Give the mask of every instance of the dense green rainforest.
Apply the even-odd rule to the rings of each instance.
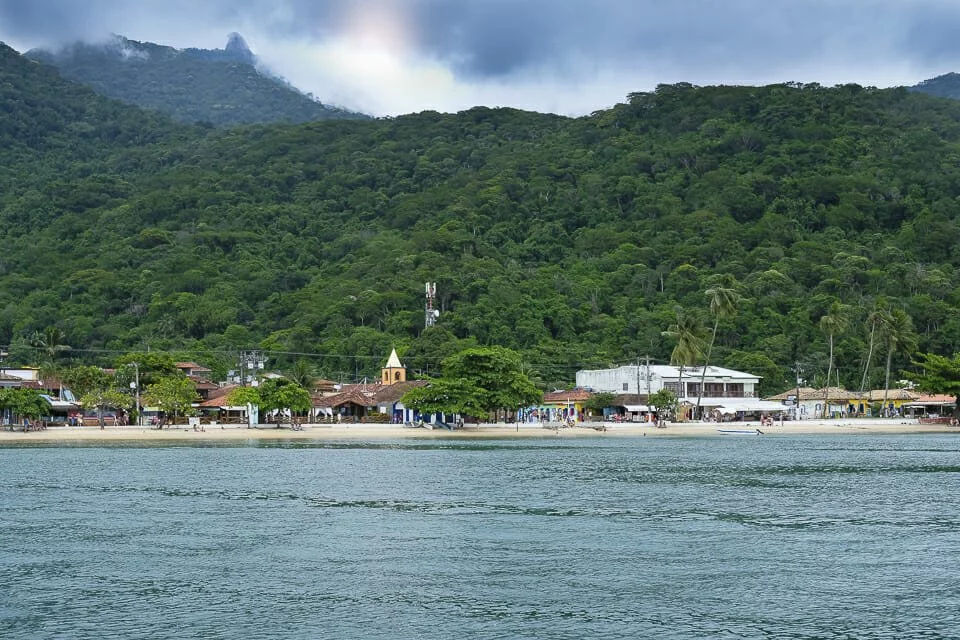
[[[895,372],[910,366],[911,350],[951,354],[960,349],[958,267],[960,263],[960,103],[898,89],[786,84],[763,87],[662,86],[587,117],[569,118],[504,109],[477,108],[451,115],[428,112],[390,119],[248,126],[222,130],[182,124],[107,100],[6,48],[0,48],[0,344],[9,345],[10,360],[29,358],[28,339],[35,332],[57,326],[74,357],[103,362],[122,349],[182,350],[231,364],[238,349],[264,348],[278,367],[303,355],[328,377],[376,374],[393,344],[413,370],[436,371],[440,358],[472,344],[501,345],[521,352],[526,368],[545,386],[572,383],[575,369],[635,361],[640,355],[667,362],[676,343],[663,333],[677,322],[677,307],[701,322],[707,341],[714,324],[706,293],[722,274],[740,294],[735,313],[721,316],[711,361],[764,375],[764,391],[779,391],[793,382],[792,366],[800,362],[810,383],[825,381],[831,337],[840,383],[858,389],[869,353],[869,385],[882,385],[888,351]],[[423,330],[424,283],[436,282],[440,316],[437,328]],[[877,329],[878,311],[900,318],[892,350]],[[842,320],[821,322],[834,309]]]

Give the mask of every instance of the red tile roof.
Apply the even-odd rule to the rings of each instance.
[[[365,393],[359,389],[354,388],[334,395],[326,396],[313,397],[315,407],[333,408],[352,403],[359,406],[370,407],[375,406],[376,402],[372,393]],[[361,385],[354,385],[356,387]]]
[[[376,393],[374,397],[375,401],[378,405],[392,404],[398,402],[402,396],[412,389],[429,385],[429,381],[423,380],[411,380],[382,386]]]
[[[199,371],[211,371],[210,369],[193,362],[179,362],[175,363],[175,367],[179,369],[187,369]]]
[[[954,396],[942,394],[933,394],[929,395],[920,395],[913,400],[912,404],[953,404],[957,401]]]
[[[583,389],[574,389],[566,391],[557,391],[545,393],[543,399],[543,403],[551,403],[582,402],[588,400],[593,397],[592,393]]]
[[[194,383],[196,389],[201,390],[213,391],[220,388],[220,385],[216,384],[205,378],[198,376],[191,375],[186,377]]]
[[[228,406],[232,406],[225,400],[230,391],[239,386],[240,385],[233,384],[211,390],[208,399],[201,402],[198,406],[201,408],[219,408]]]
[[[913,400],[919,395],[904,389],[896,388],[885,390],[881,389],[876,389],[869,391],[868,396],[869,400],[879,402],[883,400],[885,392],[888,401],[901,400]]]

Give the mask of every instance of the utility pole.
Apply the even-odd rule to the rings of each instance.
[[[250,386],[259,386],[256,378],[257,372],[263,369],[266,359],[260,350],[253,350],[251,351],[240,351],[240,365],[241,377],[240,382],[241,386],[247,386],[247,377],[246,370],[249,370]]]
[[[137,414],[137,426],[143,426],[140,396],[139,367],[138,362],[133,362],[135,373],[135,402]]]
[[[241,351],[239,360],[240,372],[240,386],[247,386],[247,377],[246,370],[251,370],[250,381],[250,386],[258,386],[258,382],[256,378],[257,372],[263,369],[266,359],[261,352],[257,350],[251,351]],[[254,428],[254,418],[253,405],[248,402],[246,406],[248,428]]]
[[[797,386],[796,390],[795,411],[796,420],[800,420],[800,388],[802,381],[801,374],[802,376],[802,367],[800,363],[796,361],[794,368],[796,376],[796,382]]]
[[[637,403],[639,406],[640,384],[640,359],[638,358],[636,369],[636,385]]]
[[[646,376],[648,402],[651,394],[651,378],[650,361],[651,359],[649,355],[645,356],[646,364]]]
[[[645,368],[646,386],[647,396],[646,405],[648,409],[647,413],[648,417],[648,421],[651,414],[650,410],[651,384],[650,361],[651,359],[649,355],[644,356],[645,362]],[[639,388],[638,391],[639,394]]]

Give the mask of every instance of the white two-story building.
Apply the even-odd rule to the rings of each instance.
[[[635,394],[643,399],[664,389],[672,391],[681,403],[695,406],[700,395],[700,406],[703,411],[716,410],[741,413],[772,412],[783,408],[779,403],[764,402],[757,397],[760,377],[752,374],[714,366],[706,367],[705,376],[703,367],[684,367],[681,375],[680,368],[672,365],[629,365],[611,369],[578,371],[576,375],[576,386],[596,392],[608,392],[616,394]],[[703,393],[699,393],[702,379]]]

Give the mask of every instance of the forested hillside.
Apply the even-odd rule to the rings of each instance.
[[[482,107],[454,115],[423,113],[386,120],[241,127],[222,131],[185,128],[58,86],[48,70],[6,53],[0,73],[4,109],[0,114],[3,173],[0,288],[0,344],[13,343],[49,326],[60,327],[73,347],[100,349],[188,349],[229,358],[236,349],[258,347],[271,351],[275,364],[308,354],[326,376],[375,374],[393,344],[413,369],[436,370],[436,358],[473,343],[514,347],[544,386],[571,381],[576,368],[629,362],[644,354],[667,362],[676,342],[662,333],[678,322],[677,305],[711,332],[714,320],[705,291],[721,286],[739,291],[736,313],[721,316],[711,361],[764,375],[766,392],[789,385],[798,361],[812,383],[826,375],[830,335],[842,384],[857,389],[870,353],[869,385],[882,384],[888,351],[894,372],[908,365],[912,348],[949,355],[960,348],[959,289],[960,104],[902,90],[780,85],[760,88],[671,86],[629,96],[628,102],[580,119]],[[441,314],[437,328],[423,332],[423,284],[436,281]],[[94,113],[115,114],[120,130],[111,137]],[[897,319],[896,340],[877,327],[883,315]]]
[[[360,118],[364,116],[318,102],[281,80],[258,69],[256,59],[238,34],[232,34],[224,50],[176,49],[151,43],[143,43],[116,36],[109,43],[93,44],[79,42],[56,51],[33,50],[27,53],[28,57],[57,67],[63,77],[89,86],[102,95],[167,114],[183,122],[212,124],[216,126],[278,122],[297,123],[336,118]]]
[[[921,82],[911,88],[911,90],[935,96],[956,99],[960,99],[960,74],[954,73],[948,73]]]

